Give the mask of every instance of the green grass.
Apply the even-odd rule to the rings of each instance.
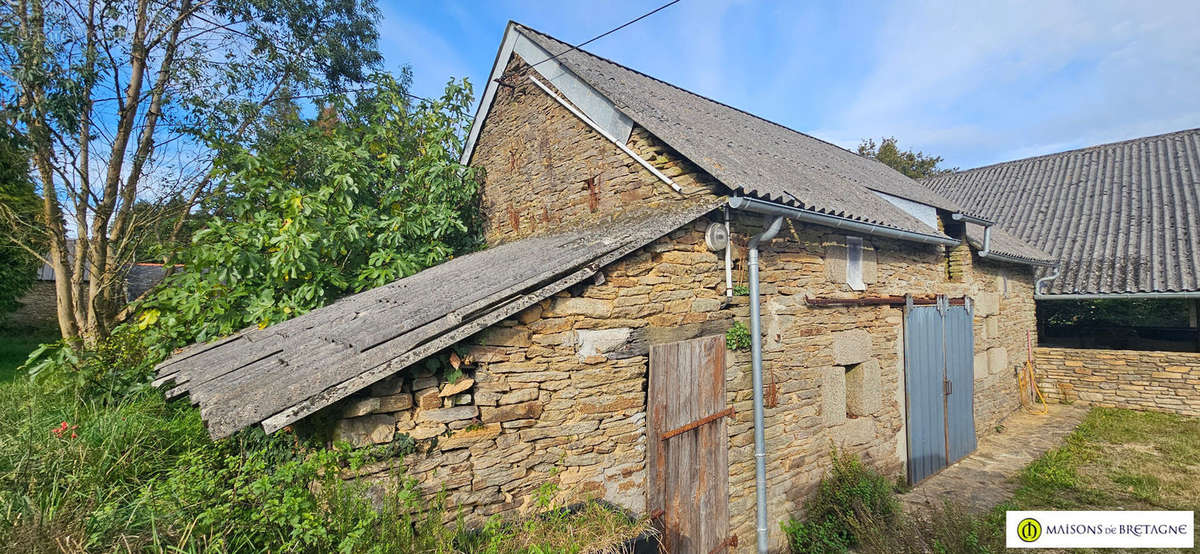
[[[1200,419],[1170,414],[1101,408],[1091,411],[1061,447],[1048,452],[1025,468],[1019,477],[1020,486],[1014,496],[1014,502],[1026,509],[1090,510],[1095,509],[1200,510]]]
[[[1046,453],[1026,466],[1017,477],[1018,488],[1010,500],[986,513],[976,514],[952,503],[923,513],[905,514],[894,524],[880,524],[869,519],[859,522],[856,533],[861,539],[859,551],[865,554],[904,553],[988,553],[1004,551],[1004,515],[1006,510],[1171,510],[1200,511],[1200,418],[1116,409],[1094,408],[1064,441],[1063,445]],[[1115,552],[1107,549],[1097,553]]]
[[[647,530],[649,523],[593,504],[573,514],[557,510],[552,482],[539,489],[538,506],[550,515],[541,518],[492,520],[483,531],[467,529],[452,506],[419,494],[416,483],[399,473],[368,494],[366,482],[341,480],[342,470],[353,471],[385,454],[385,448],[331,449],[286,432],[269,437],[257,429],[212,442],[196,409],[184,401],[165,402],[162,392],[141,387],[112,400],[84,396],[20,376],[0,385],[0,552],[293,552],[434,553],[487,552],[496,554],[595,553]]]
[[[29,353],[36,349],[40,344],[57,340],[58,336],[51,331],[43,330],[24,330],[0,329],[0,383],[6,383],[12,381],[17,374],[17,369],[26,359]]]

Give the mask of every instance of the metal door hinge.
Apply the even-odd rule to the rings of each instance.
[[[737,535],[731,535],[711,550],[708,554],[715,554],[724,550],[738,547],[738,539]]]
[[[660,436],[660,440],[664,441],[681,434],[717,420],[724,417],[732,417],[736,413],[734,407],[729,407],[725,409],[666,432]]]

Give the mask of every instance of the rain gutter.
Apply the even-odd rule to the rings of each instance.
[[[813,211],[747,197],[735,196],[728,200],[730,208],[743,210],[767,215],[780,216],[804,222],[867,235],[947,246],[958,246],[962,242],[945,236],[903,230],[819,213]]]

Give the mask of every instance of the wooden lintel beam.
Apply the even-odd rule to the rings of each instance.
[[[822,307],[827,306],[867,306],[871,305],[902,306],[907,302],[905,296],[889,296],[846,298],[816,298],[806,297],[806,303],[812,306]],[[936,296],[912,296],[914,305],[928,305],[937,303]],[[950,305],[964,305],[965,297],[949,298]]]

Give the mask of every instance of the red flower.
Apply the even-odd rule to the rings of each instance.
[[[69,430],[74,430],[79,427],[76,425],[71,425],[66,421],[64,421],[56,428],[51,429],[51,433],[55,436],[61,438],[64,433]],[[75,438],[78,436],[74,433],[72,433],[71,438]]]

